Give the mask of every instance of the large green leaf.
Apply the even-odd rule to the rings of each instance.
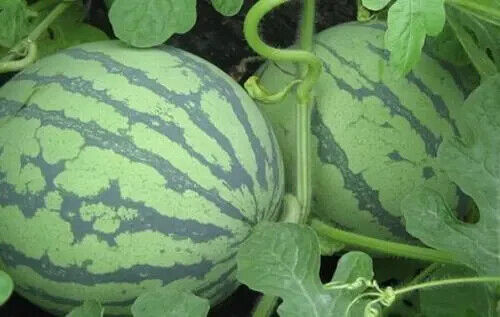
[[[470,12],[458,10],[450,7],[447,11],[447,19],[454,30],[465,51],[471,60],[483,77],[491,76],[500,70],[500,26],[492,24],[480,19]]]
[[[454,31],[447,22],[442,32],[436,37],[431,37],[427,39],[425,48],[427,52],[440,59],[457,66],[464,66],[470,64],[470,60],[462,45],[458,39]]]
[[[279,315],[283,317],[301,317],[305,316],[318,317],[343,316],[349,303],[366,288],[362,287],[354,290],[340,289],[326,289],[319,279],[320,253],[318,238],[313,230],[307,226],[289,223],[260,223],[255,229],[251,236],[241,247],[237,256],[238,269],[237,278],[251,288],[269,295],[281,297],[284,301],[278,308]],[[369,256],[361,252],[350,252],[343,256],[339,262],[334,276],[333,281],[340,284],[353,282],[360,277],[370,280],[373,278],[372,262]],[[359,303],[355,309],[358,312],[363,303]]]
[[[0,47],[11,48],[25,36],[29,28],[28,17],[28,8],[24,0],[0,0]]]
[[[116,36],[123,41],[135,47],[150,47],[162,44],[175,33],[184,33],[188,31],[194,26],[196,19],[196,0],[115,0],[112,5],[109,14],[111,23]]]
[[[480,212],[480,220],[474,224],[463,223],[456,218],[454,213],[444,202],[443,198],[437,193],[429,189],[419,189],[402,201],[402,209],[408,232],[433,248],[450,252],[456,255],[457,259],[482,275],[500,276],[500,136],[500,73],[485,80],[468,98],[462,108],[462,115],[459,121],[460,125],[461,138],[445,139],[438,152],[439,160],[451,179],[468,195],[473,198]]]
[[[500,1],[496,0],[462,0],[460,1],[448,1],[448,4],[462,11],[473,15],[477,18],[487,23],[496,25],[500,27]]]
[[[187,317],[203,317],[207,316],[210,306],[208,300],[199,297],[187,292],[181,292],[175,289],[169,287],[165,287],[160,289],[146,293],[137,298],[132,307],[132,313],[134,317],[155,317],[159,316],[166,317],[176,317],[180,316]]]
[[[419,61],[426,36],[436,36],[443,30],[445,19],[444,0],[435,0],[431,1],[423,0],[397,0],[390,8],[388,12],[388,29],[386,35],[386,45],[391,54],[390,57],[390,62],[395,68],[399,74],[405,74],[409,72],[415,64]]]

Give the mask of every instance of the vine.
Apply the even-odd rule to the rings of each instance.
[[[54,8],[30,33],[26,38],[22,40],[12,48],[9,51],[7,55],[0,59],[0,73],[18,71],[30,65],[36,60],[38,47],[37,46],[36,41],[61,14],[73,4],[76,0],[64,0],[57,4]],[[53,1],[41,2],[37,2],[36,6],[30,8],[35,11],[47,9],[59,1]]]

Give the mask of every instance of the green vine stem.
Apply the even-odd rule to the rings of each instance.
[[[418,274],[409,282],[403,287],[407,287],[419,284],[420,283],[428,277],[435,271],[444,265],[440,263],[433,263],[428,266]],[[390,306],[385,308],[384,311],[383,316],[386,316],[390,314],[394,305],[395,302],[400,301],[406,298],[409,293],[405,293],[395,298],[394,303]]]
[[[25,45],[26,55],[21,59],[12,61],[8,61],[0,63],[0,73],[12,72],[20,70],[26,67],[31,64],[36,60],[37,56],[38,49],[36,43],[30,41]]]
[[[36,45],[35,41],[45,32],[52,22],[74,3],[75,0],[62,0],[45,18],[41,23],[34,28],[28,36],[13,47],[6,56],[0,59],[0,72],[13,71],[17,71],[27,66],[36,60]],[[18,61],[14,61],[20,56],[24,56],[26,57]]]
[[[441,287],[458,284],[479,283],[493,283],[500,284],[500,276],[486,276],[482,277],[473,277],[436,280],[413,285],[396,289],[394,290],[391,286],[381,290],[376,281],[370,281],[359,277],[354,283],[349,284],[331,285],[331,289],[339,288],[350,289],[355,289],[363,286],[374,291],[362,293],[351,301],[347,308],[345,316],[349,316],[349,312],[355,303],[362,299],[372,298],[365,307],[363,317],[373,317],[380,316],[380,312],[378,307],[376,307],[378,303],[383,307],[388,308],[392,306],[398,297],[414,291],[429,288]]]
[[[321,60],[312,53],[314,29],[315,0],[305,0],[300,30],[299,44],[301,49],[278,49],[270,46],[263,42],[259,34],[259,23],[268,12],[291,0],[260,0],[248,11],[244,24],[244,35],[250,47],[263,57],[275,61],[287,61],[301,64],[302,76],[301,81],[297,86],[296,91],[298,100],[296,121],[297,133],[297,144],[296,148],[297,158],[295,188],[295,194],[300,207],[299,222],[305,222],[308,217],[310,209],[311,193],[310,133],[310,116],[312,104],[312,89],[319,77],[322,65]]]
[[[423,289],[429,288],[440,287],[450,285],[458,284],[479,283],[500,283],[500,276],[482,276],[480,277],[470,277],[440,280],[431,281],[418,284],[412,285],[394,290],[394,294],[397,296],[410,292]]]
[[[311,175],[310,134],[310,117],[313,104],[312,89],[319,77],[322,65],[321,60],[312,53],[313,45],[315,10],[315,0],[304,0],[302,16],[299,31],[299,43],[300,49],[279,49],[269,46],[261,40],[259,33],[259,23],[268,12],[291,0],[260,0],[248,11],[244,24],[244,35],[250,47],[260,55],[270,60],[277,61],[285,61],[299,63],[301,74],[300,82],[297,83],[296,90],[297,97],[296,114],[297,141],[296,146],[297,158],[295,188],[295,196],[293,200],[299,205],[298,212],[294,212],[294,215],[289,215],[294,222],[304,223],[308,218],[310,210],[312,187]],[[254,313],[253,317],[265,317],[270,316],[277,302],[277,297],[264,295],[260,300]],[[284,90],[285,95],[288,90]]]
[[[335,228],[327,224],[316,218],[312,218],[310,225],[318,234],[346,244],[387,254],[405,258],[448,264],[459,264],[452,254],[446,252],[428,248],[413,246],[401,243],[391,242],[361,235],[345,231]]]
[[[308,97],[300,99],[300,84],[297,91],[299,101],[296,105],[296,129],[297,133],[296,148],[296,181],[295,188],[297,200],[301,207],[299,218],[299,223],[305,223],[309,217],[311,207],[312,187],[311,145],[311,114],[313,106],[313,97],[311,91],[307,91]],[[313,44],[315,12],[316,7],[315,0],[304,0],[302,18],[299,31],[299,41],[300,49],[306,52],[312,52],[313,48]],[[321,67],[321,62],[313,53],[309,53],[315,57],[314,62],[319,64],[319,69],[315,75],[313,84],[318,80]],[[307,76],[308,68],[305,64],[300,64],[302,76]]]

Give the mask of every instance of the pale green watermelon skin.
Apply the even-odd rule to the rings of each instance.
[[[417,186],[424,185],[437,190],[453,208],[466,200],[439,166],[436,159],[437,150],[444,137],[459,135],[456,115],[464,100],[464,94],[459,82],[436,60],[424,54],[416,67],[407,77],[399,78],[394,74],[388,64],[389,53],[384,49],[384,37],[385,25],[380,22],[364,23],[353,22],[333,27],[316,35],[314,51],[323,61],[323,71],[315,89],[315,100],[311,122],[312,144],[313,194],[312,213],[325,221],[340,228],[373,237],[397,241],[416,242],[405,230],[399,202]],[[261,108],[272,123],[282,150],[285,164],[285,175],[287,191],[291,191],[294,177],[295,156],[295,95],[289,95],[282,103],[270,105],[262,104]],[[257,73],[264,87],[271,91],[277,91],[290,81],[297,72],[296,66],[284,63],[267,63]]]
[[[261,220],[274,220],[278,217],[284,188],[283,162],[273,131],[251,98],[228,76],[211,64],[184,51],[170,47],[140,50],[126,47],[116,40],[78,46],[41,60],[15,77],[0,89],[0,266],[14,278],[17,292],[50,312],[63,313],[89,299],[99,300],[110,315],[126,315],[135,298],[146,291],[168,285],[192,291],[216,304],[237,288],[235,255],[239,245],[250,233],[253,226]]]

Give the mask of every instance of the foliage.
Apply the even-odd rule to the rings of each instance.
[[[196,0],[113,0],[110,7],[109,17],[116,36],[125,42],[133,46],[140,47],[150,47],[158,45],[169,39],[173,34],[177,33],[181,34],[187,32],[194,26],[196,19]],[[244,0],[212,0],[213,7],[222,14],[228,16],[236,14],[240,9]]]
[[[315,232],[307,226],[289,223],[262,223],[257,226],[249,239],[240,248],[237,259],[238,267],[238,279],[250,287],[263,293],[281,297],[284,301],[278,308],[279,316],[317,316],[340,316],[345,312],[350,302],[363,291],[363,287],[354,290],[344,289],[329,289],[322,284],[319,278],[320,258],[319,242]],[[332,280],[334,284],[352,283],[361,277],[369,280],[373,278],[372,259],[367,255],[360,252],[350,252],[343,256],[340,260]]]
[[[427,36],[435,37],[440,36],[439,42],[446,40],[448,49],[446,51],[450,52],[450,46],[454,48],[452,58],[446,56],[445,60],[455,61],[458,53],[461,64],[463,60],[463,50],[482,76],[489,76],[494,74],[498,69],[500,49],[500,1],[494,0],[440,0],[436,1],[416,0],[399,0],[391,2],[386,0],[362,0],[362,5],[366,8],[374,11],[387,10],[388,30],[386,40],[386,45],[391,54],[391,63],[400,75],[407,74],[416,64],[419,60],[424,43]],[[446,21],[449,29],[442,33]],[[460,45],[463,49],[457,49]]]
[[[209,309],[209,302],[207,299],[201,298],[187,292],[180,292],[171,287],[166,287],[155,291],[146,293],[138,297],[137,299],[132,307],[132,313],[134,317],[154,317],[158,316],[173,317],[177,316],[196,317],[207,316]]]
[[[24,0],[5,0],[0,3],[0,25],[5,26],[11,26],[9,27],[4,27],[0,28],[0,47],[11,48],[22,38],[29,28],[28,16],[29,14],[28,8]]]
[[[440,195],[429,189],[424,188],[416,191],[402,202],[403,210],[408,232],[433,248],[450,252],[456,255],[460,262],[485,275],[500,275],[500,246],[498,238],[500,234],[500,197],[499,193],[500,183],[500,154],[498,150],[500,146],[500,113],[497,108],[500,103],[500,74],[488,79],[477,89],[468,98],[462,108],[462,116],[463,122],[461,138],[446,139],[439,149],[438,155],[450,178],[457,183],[466,194],[473,198],[480,211],[480,220],[474,224],[463,223],[455,217],[453,211],[448,208]]]
[[[445,15],[444,0],[431,1],[421,0],[398,0],[389,9],[387,21],[388,25],[388,30],[386,34],[386,46],[391,53],[390,58],[392,65],[396,67],[401,73],[406,74],[410,71],[419,59],[424,42],[427,35],[434,36],[438,35],[443,29],[445,21]]]

